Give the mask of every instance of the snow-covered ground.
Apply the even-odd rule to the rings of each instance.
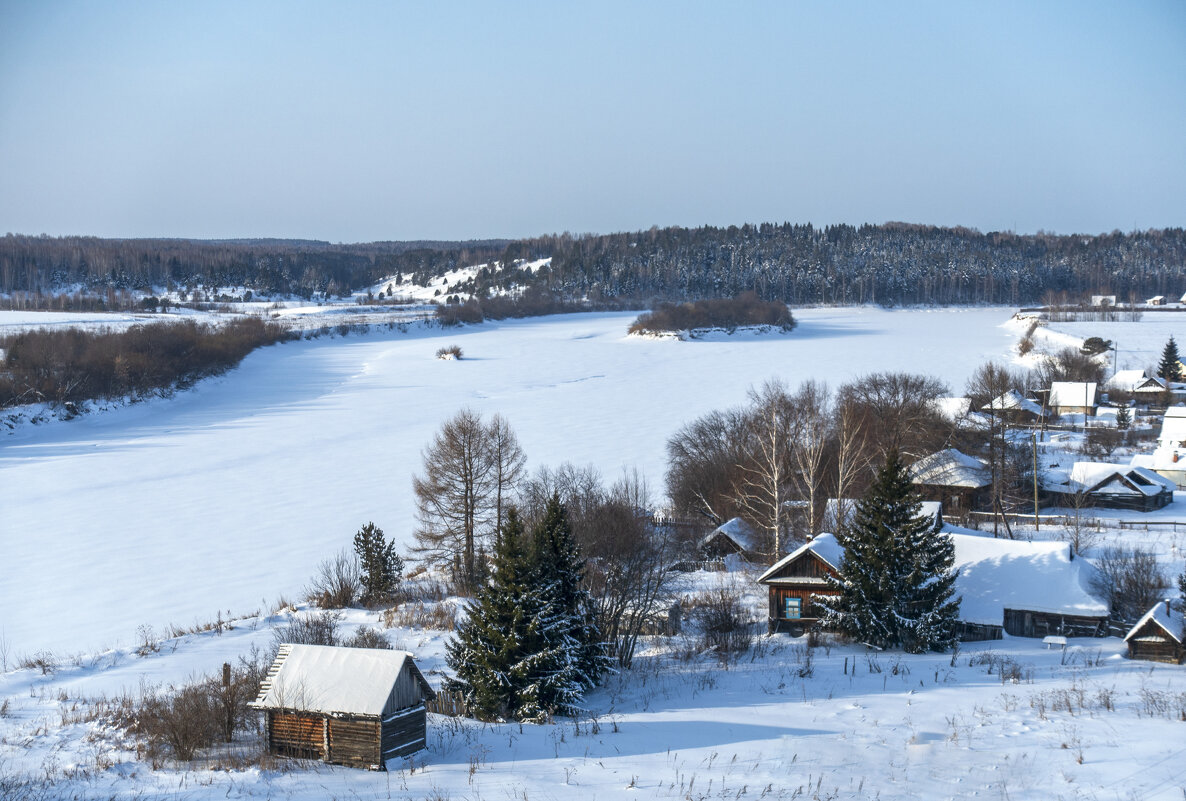
[[[354,530],[371,519],[402,544],[410,544],[414,521],[410,478],[420,467],[420,452],[445,419],[464,406],[509,418],[533,466],[593,463],[611,480],[624,468],[638,467],[661,494],[667,439],[681,424],[710,410],[740,403],[749,387],[775,375],[793,384],[810,377],[838,383],[874,370],[907,370],[942,375],[958,389],[979,363],[1007,352],[1013,341],[1006,310],[803,309],[794,333],[688,342],[627,337],[633,313],[583,314],[498,322],[451,331],[425,327],[283,344],[253,352],[237,370],[179,395],[68,421],[23,426],[0,440],[0,562],[22,566],[0,582],[0,632],[20,652],[45,648],[77,650],[127,643],[142,622],[158,626],[253,610],[279,593],[297,595],[319,561],[350,542]],[[438,361],[436,349],[456,342],[466,354],[462,361]]]
[[[1052,322],[1038,329],[1034,337],[1040,346],[1052,351],[1067,347],[1076,347],[1089,337],[1097,336],[1115,342],[1116,354],[1108,353],[1110,368],[1115,358],[1117,370],[1140,369],[1155,370],[1165,344],[1172,334],[1181,339],[1186,331],[1186,311],[1145,312],[1139,321],[1098,322],[1094,321],[1070,322]]]
[[[804,638],[762,637],[755,648],[723,668],[712,655],[701,654],[694,638],[654,638],[631,670],[614,675],[586,699],[587,717],[544,725],[493,725],[429,715],[428,749],[407,760],[392,760],[388,773],[288,762],[269,769],[167,766],[155,771],[136,759],[133,742],[88,714],[96,698],[139,693],[143,687],[190,681],[273,641],[272,630],[291,618],[288,611],[235,622],[229,631],[194,634],[160,643],[159,651],[141,657],[128,650],[110,651],[63,665],[49,675],[27,669],[0,675],[0,695],[10,702],[0,722],[0,778],[25,775],[49,798],[472,799],[740,799],[1091,799],[1095,801],[1181,799],[1186,782],[1180,769],[1186,746],[1180,714],[1186,703],[1186,669],[1123,659],[1120,640],[1071,640],[1065,652],[1025,638],[963,645],[957,654],[918,655],[870,652],[857,645],[830,645],[809,651]],[[384,631],[391,643],[411,650],[432,684],[440,683],[446,633],[399,627]],[[374,613],[350,611],[340,628],[379,624]],[[764,598],[751,591],[750,605],[764,610]]]
[[[939,375],[959,394],[970,372],[987,359],[1009,359],[1018,334],[1005,309],[891,310],[800,309],[794,333],[681,340],[626,337],[633,313],[574,315],[494,323],[446,331],[425,326],[289,343],[256,351],[237,370],[181,394],[74,419],[22,426],[0,440],[0,655],[0,779],[19,773],[41,784],[40,798],[694,798],[809,798],[1180,799],[1186,791],[1180,768],[1186,749],[1186,669],[1124,660],[1119,639],[1073,641],[1066,653],[1023,638],[962,646],[958,655],[911,656],[840,645],[814,651],[808,672],[806,642],[779,634],[724,670],[691,642],[653,642],[633,670],[613,677],[587,699],[590,718],[541,726],[485,725],[430,716],[429,750],[383,774],[323,766],[279,770],[149,769],[119,734],[87,718],[90,700],[209,674],[256,646],[266,648],[292,611],[269,612],[280,593],[296,600],[317,562],[349,543],[355,529],[370,519],[407,545],[414,524],[410,486],[423,447],[444,419],[463,406],[508,416],[535,467],[565,461],[594,464],[611,479],[624,467],[638,467],[661,493],[666,438],[683,423],[708,410],[740,403],[748,387],[770,377],[844,381],[873,370],[907,370]],[[395,647],[411,649],[432,683],[440,684],[446,632],[396,627],[385,632]],[[1183,559],[1181,532],[1105,529],[1097,546],[1143,544],[1176,570]],[[185,635],[142,657],[134,654],[138,626],[200,623],[251,613],[221,631]],[[46,649],[58,652],[56,671],[12,670],[18,657]],[[739,575],[756,620],[767,607],[761,588]],[[350,611],[341,628],[379,624],[376,614]],[[438,361],[436,349],[455,342],[465,350],[462,361]],[[1180,492],[1173,506],[1146,519],[1180,519],[1186,500]],[[1092,323],[1090,334],[1114,339],[1109,323]]]

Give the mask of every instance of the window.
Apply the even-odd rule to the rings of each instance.
[[[797,619],[801,618],[801,611],[802,599],[794,597],[784,597],[784,618],[789,619]]]

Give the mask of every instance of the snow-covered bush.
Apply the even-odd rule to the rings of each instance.
[[[460,360],[463,354],[460,346],[455,344],[448,346],[442,347],[436,351],[436,358],[444,360]]]

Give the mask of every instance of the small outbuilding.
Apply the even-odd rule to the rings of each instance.
[[[734,517],[718,527],[701,539],[699,546],[701,553],[708,558],[719,559],[734,555],[739,556],[746,561],[757,561],[761,556],[758,546],[758,539],[756,533],[750,525],[740,517]]]
[[[987,504],[990,496],[991,474],[987,465],[980,460],[954,449],[946,449],[921,458],[910,467],[912,482],[916,490],[924,500],[940,502],[947,513],[962,518],[969,511],[978,509]]]
[[[1163,508],[1172,502],[1176,484],[1173,480],[1145,467],[1112,463],[1076,462],[1067,473],[1050,469],[1043,474],[1042,483],[1048,497],[1054,504],[1073,508],[1090,507],[1121,509],[1148,512]]]
[[[383,771],[388,759],[406,756],[426,747],[426,702],[436,695],[407,652],[382,649],[367,649],[283,643],[252,707],[264,713],[269,753]]]
[[[1173,602],[1168,599],[1151,608],[1133,627],[1125,637],[1129,658],[1134,659],[1182,664],[1186,660],[1186,618],[1181,609],[1175,608]]]
[[[1056,381],[1051,384],[1047,405],[1057,417],[1066,414],[1082,414],[1088,416],[1095,416],[1097,404],[1096,400],[1097,384],[1093,382],[1066,382]]]

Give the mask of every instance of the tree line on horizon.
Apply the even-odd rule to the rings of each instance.
[[[1176,296],[1186,289],[1186,229],[1178,228],[1093,235],[1018,234],[900,223],[861,226],[763,223],[724,227],[668,228],[602,235],[553,235],[517,240],[348,244],[284,240],[111,239],[12,235],[0,238],[0,292],[46,292],[77,284],[94,290],[179,286],[245,286],[259,292],[302,295],[345,292],[400,275],[420,284],[455,268],[488,264],[472,281],[451,290],[484,298],[503,289],[537,288],[566,299],[598,304],[628,300],[641,304],[734,296],[746,291],[791,304],[1021,304],[1041,302],[1048,294],[1114,294],[1123,301],[1159,294]],[[533,272],[522,269],[520,262],[551,257],[552,263]]]

